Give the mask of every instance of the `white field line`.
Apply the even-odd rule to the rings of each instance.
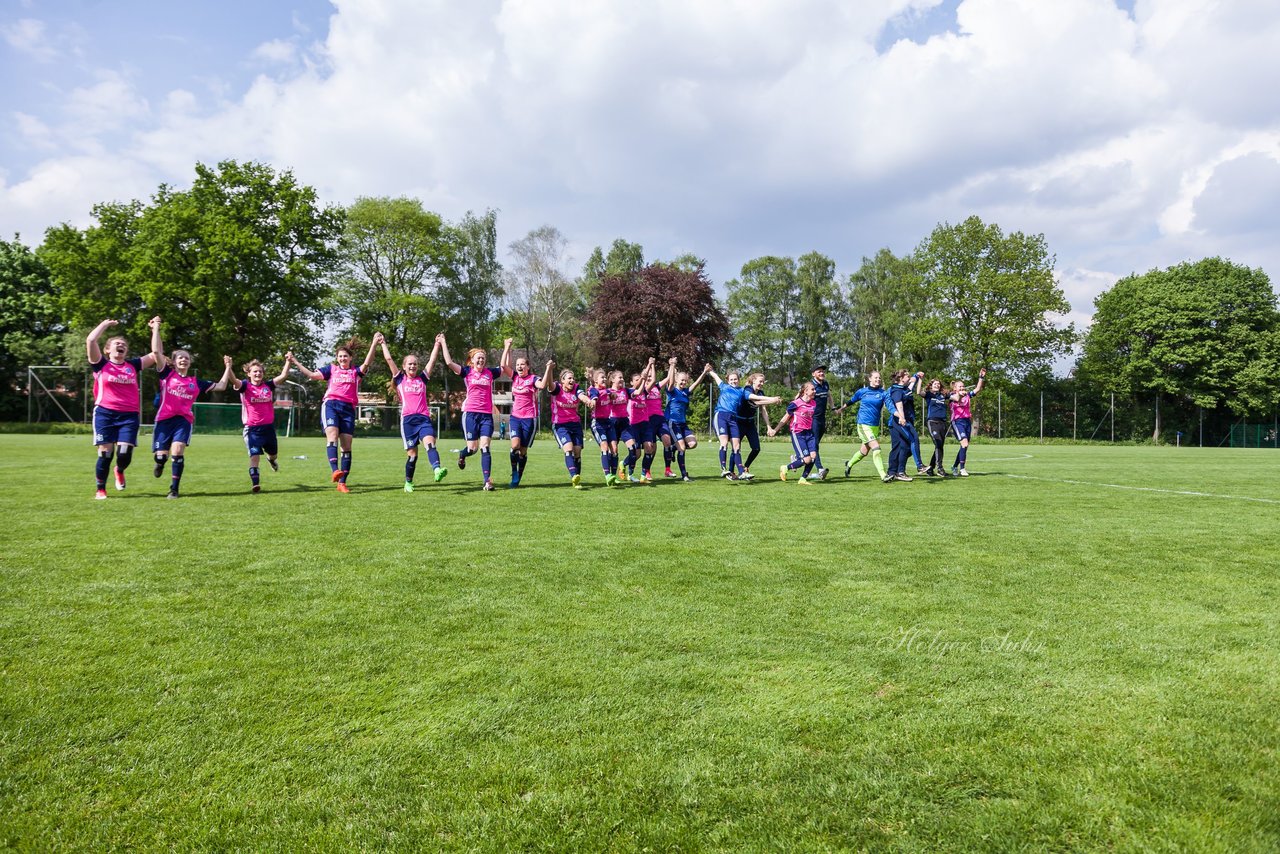
[[[1186,490],[1176,490],[1076,480],[1072,479],[1057,479],[1024,475],[1010,474],[1000,474],[1004,477],[1063,484],[1092,486],[1127,490],[1200,497],[1209,497],[1221,499],[1246,501],[1270,504],[1280,504],[1280,500],[1264,498],[1223,494]]]

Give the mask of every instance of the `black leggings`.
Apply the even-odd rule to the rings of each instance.
[[[948,421],[941,419],[928,419],[927,424],[928,431],[934,445],[934,453],[929,462],[929,468],[943,469],[944,465],[944,446],[948,428]]]

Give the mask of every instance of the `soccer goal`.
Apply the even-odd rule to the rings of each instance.
[[[91,381],[87,372],[82,368],[60,365],[29,365],[27,369],[28,423],[69,422],[88,422],[91,396]]]

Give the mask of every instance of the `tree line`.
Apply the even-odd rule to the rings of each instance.
[[[1043,235],[1010,232],[976,218],[939,225],[905,256],[882,248],[845,276],[819,251],[790,257],[764,256],[747,261],[718,300],[701,258],[647,259],[642,246],[622,238],[594,249],[580,270],[572,270],[565,237],[551,225],[538,228],[508,245],[503,264],[493,209],[449,222],[413,198],[361,198],[346,207],[321,204],[314,189],[265,164],[226,162],[197,165],[190,189],[161,185],[149,200],[96,204],[90,227],[52,226],[34,250],[15,238],[0,244],[0,420],[25,412],[25,365],[80,360],[84,332],[105,317],[119,317],[132,340],[146,340],[145,318],[163,310],[172,343],[202,357],[267,358],[288,350],[316,360],[337,340],[383,331],[397,355],[421,346],[441,330],[463,345],[493,347],[509,336],[536,366],[553,356],[560,365],[637,367],[651,356],[677,356],[690,369],[712,360],[764,371],[772,381],[794,386],[818,363],[845,377],[907,365],[940,376],[971,377],[986,366],[996,384],[1049,375],[1049,366],[1080,344],[1076,378],[1101,392],[1160,395],[1243,413],[1274,409],[1280,368],[1280,315],[1266,274],[1216,258],[1126,277],[1097,299],[1094,321],[1086,335],[1059,321],[1070,308],[1054,276],[1055,260]]]

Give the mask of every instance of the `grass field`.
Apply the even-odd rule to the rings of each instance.
[[[480,493],[478,462],[432,486],[424,461],[416,494],[401,492],[402,453],[394,440],[357,441],[351,496],[333,492],[320,437],[284,442],[281,473],[263,472],[266,493],[251,496],[238,436],[196,436],[180,502],[166,501],[144,452],[129,472],[129,490],[95,503],[87,436],[0,436],[4,540],[0,563],[0,845],[22,848],[387,848],[530,849],[1277,850],[1280,839],[1280,453],[1265,451],[1015,445],[974,446],[968,480],[880,485],[868,464],[835,478],[807,489],[775,480],[787,446],[768,444],[753,485],[720,482],[711,447],[689,455],[696,483],[605,489],[589,446],[586,491],[570,490],[557,451],[540,441],[520,490]]]

